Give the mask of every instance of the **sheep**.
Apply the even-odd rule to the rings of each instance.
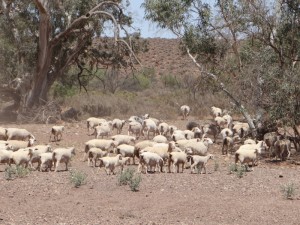
[[[214,117],[220,116],[219,117],[222,115],[222,109],[218,108],[219,107],[212,106],[211,109],[211,111]]]
[[[115,128],[117,130],[117,134],[120,134],[122,131],[122,129],[126,122],[125,120],[115,119],[112,121],[112,132]]]
[[[167,135],[169,131],[169,125],[167,123],[163,122],[159,124],[158,127],[159,134],[162,135],[167,136]]]
[[[7,136],[6,135],[7,130],[4,128],[0,127],[0,140],[7,140]]]
[[[223,140],[227,137],[232,137],[233,135],[233,131],[231,129],[227,128],[223,128],[220,133],[222,137],[222,141]]]
[[[141,123],[134,121],[132,122],[130,122],[128,128],[128,135],[134,134],[136,137],[136,139],[139,139],[140,136],[143,135],[143,131],[141,130],[143,130],[142,125]]]
[[[51,152],[44,152],[46,153],[41,153],[40,156],[40,162],[39,171],[42,172],[44,168],[45,170],[50,172],[53,164],[53,159],[52,157],[53,153]]]
[[[269,132],[264,135],[263,139],[265,142],[268,148],[269,155],[270,157],[274,150],[274,145],[277,140],[278,140],[279,136],[280,135],[276,132]]]
[[[123,172],[124,166],[130,164],[130,157],[122,157],[122,158],[120,161],[119,159],[118,166],[120,166],[120,171]]]
[[[25,129],[15,128],[7,128],[6,130],[6,134],[7,140],[18,140],[25,141],[29,139],[31,139],[35,140],[35,138],[30,132]]]
[[[124,144],[128,144],[132,143],[135,144],[136,138],[134,136],[126,135],[122,135],[118,134],[120,135],[115,135],[110,138],[115,142],[116,145]]]
[[[93,147],[89,149],[87,153],[88,157],[88,166],[90,166],[90,163],[93,162],[93,167],[97,167],[96,166],[97,159],[104,157],[108,155],[108,152],[107,151],[103,151],[102,149],[94,147]]]
[[[87,119],[87,123],[88,135],[91,135],[89,134],[90,130],[91,129],[95,129],[93,128],[97,126],[101,123],[106,122],[108,121],[102,118],[99,118],[91,117]]]
[[[0,141],[0,149],[11,150],[13,150],[13,146],[8,143],[7,141],[2,141],[4,142]]]
[[[201,130],[199,127],[195,127],[191,130],[185,130],[183,131],[185,138],[185,139],[200,138],[201,138],[202,131]]]
[[[234,134],[237,134],[235,133],[240,134],[238,135],[242,138],[249,132],[250,128],[248,123],[243,123],[239,122],[235,124],[232,128]]]
[[[151,119],[145,119],[143,122],[142,127],[143,125],[143,131],[145,131],[147,135],[147,139],[149,139],[149,135],[151,131],[153,134],[154,137],[157,129],[157,126],[155,122]]]
[[[86,142],[85,143],[85,147],[84,152],[83,161],[86,161],[87,157],[87,154],[90,148],[91,149],[92,147],[96,147],[101,149],[107,151],[112,148],[113,150],[113,148],[118,145],[112,140],[100,139],[93,139]]]
[[[212,140],[209,138],[205,138],[201,141],[195,142],[188,142],[185,147],[185,150],[189,150],[193,152],[191,153],[194,155],[199,155],[203,156],[207,155],[208,149],[209,149],[209,145],[213,144]]]
[[[205,175],[206,173],[206,168],[208,160],[212,159],[213,161],[214,157],[212,154],[208,154],[207,156],[191,155],[188,156],[188,161],[191,161],[191,173],[193,173],[195,172],[195,168],[196,166],[199,172],[199,168],[200,170],[200,174],[202,174],[202,170],[204,170]]]
[[[224,114],[222,118],[225,119],[227,126],[227,128],[233,127],[232,126],[233,119],[232,116],[231,116],[228,114],[225,115]]]
[[[107,122],[103,122],[98,125],[99,126],[94,127],[94,132],[93,134],[95,135],[95,139],[97,139],[101,136],[103,139],[105,135],[108,139],[108,137],[110,134],[112,130],[111,127],[111,123]]]
[[[57,172],[57,171],[59,164],[60,163],[64,162],[66,166],[66,171],[68,171],[68,166],[70,159],[71,161],[72,156],[76,154],[75,151],[75,147],[70,147],[68,148],[57,148],[53,150],[52,158],[55,169],[54,171]]]
[[[213,136],[214,137],[214,141],[213,141],[215,144],[216,140],[216,139],[218,135],[220,132],[220,126],[219,126],[215,124],[207,124],[202,127],[203,132],[202,132],[203,134],[202,138],[206,137],[208,134]]]
[[[188,144],[188,143],[193,142],[197,142],[201,141],[200,139],[196,138],[192,139],[186,140],[188,139],[179,140],[175,142],[175,146],[178,147],[183,150]]]
[[[136,144],[135,144],[134,148],[135,146],[134,152],[137,157],[139,157],[139,154],[141,150],[147,147],[152,146],[155,144],[156,144],[156,142],[149,140],[145,140],[143,141],[142,141]]]
[[[290,155],[291,144],[290,140],[286,139],[282,139],[284,140],[277,140],[274,144],[274,151],[276,161],[278,156],[282,162],[286,157],[288,159]]]
[[[122,158],[121,154],[119,154],[113,157],[109,156],[108,156],[98,159],[100,160],[100,164],[99,171],[102,166],[102,164],[105,168],[106,174],[109,175],[112,173],[114,176],[114,170],[116,166],[120,165],[120,160],[121,162]]]
[[[51,129],[49,141],[50,142],[51,140],[52,134],[54,138],[55,143],[56,141],[60,141],[62,137],[62,134],[64,130],[64,126],[53,126]]]
[[[241,163],[242,164],[247,163],[247,167],[250,161],[251,163],[252,161],[252,167],[255,165],[257,165],[258,157],[266,147],[266,143],[264,141],[260,141],[256,144],[248,144],[240,146],[238,150],[235,153],[235,162],[236,164],[239,160]]]
[[[12,161],[15,165],[19,166],[23,164],[25,164],[25,168],[27,168],[30,161],[32,157],[33,153],[33,149],[31,148],[22,148],[14,152],[12,152],[11,157],[11,163]]]
[[[254,140],[249,138],[245,140],[243,144],[245,145],[246,144],[256,144],[258,143]]]
[[[230,150],[230,154],[232,154],[234,143],[240,140],[240,137],[237,135],[236,135],[233,137],[228,136],[223,139],[222,148],[222,155],[225,155],[225,153],[224,149],[226,149],[226,155],[228,154],[228,150]]]
[[[172,136],[175,131],[179,129],[175,126],[174,125],[170,125],[169,128],[169,132],[171,136]]]
[[[171,173],[171,169],[170,168],[172,162],[173,168],[173,173],[175,173],[175,170],[177,166],[177,173],[179,173],[179,169],[180,163],[182,166],[182,171],[181,171],[183,174],[183,170],[185,165],[187,161],[187,156],[186,152],[172,152],[170,153],[169,154],[168,167],[169,173]]]
[[[29,147],[33,149],[32,156],[29,162],[30,167],[33,168],[33,163],[38,163],[38,165],[37,169],[39,169],[41,164],[40,155],[43,153],[51,152],[52,150],[51,146],[49,145],[35,145],[37,146]]]
[[[137,116],[131,116],[128,120],[129,124],[131,122],[137,122],[141,124],[143,123],[143,119]]]
[[[11,163],[11,157],[13,152],[9,150],[4,149],[0,149],[0,163],[5,163],[9,165],[10,167]]]
[[[170,152],[174,152],[172,151],[175,150],[175,146],[176,147],[173,142],[171,142],[167,144],[163,143],[153,144],[155,145],[151,146],[145,148],[140,151],[141,152],[140,155],[143,152],[152,152],[156,153],[161,157],[162,157],[165,162],[167,161]]]
[[[135,146],[133,146],[125,144],[123,144],[119,145],[116,149],[116,153],[118,154],[121,154],[123,158],[124,157],[129,157],[133,159],[133,164],[135,164],[135,155],[136,157],[135,150]],[[130,159],[129,162],[130,164]]]
[[[162,135],[159,135],[155,136],[152,140],[157,143],[167,143],[168,141],[166,137]]]
[[[156,167],[158,172],[163,172],[163,168],[164,162],[163,158],[156,153],[152,152],[144,152],[140,154],[140,158],[139,164],[137,170],[137,172],[143,172],[143,169],[145,169],[145,173],[147,174],[148,172],[147,168],[149,167],[151,172],[153,172],[152,169],[154,166],[154,172],[156,171]]]
[[[223,117],[218,116],[214,118],[214,120],[217,126],[218,125],[220,127],[224,128],[227,124],[226,118],[225,120]]]
[[[14,140],[10,140],[6,141],[11,147],[12,145],[12,151],[16,151],[22,148],[30,147],[33,146],[33,145],[35,141],[35,139],[31,138],[30,139],[26,141]]]
[[[180,108],[180,109],[182,116],[182,120],[188,119],[187,118],[190,112],[190,107],[186,105],[182,105]]]
[[[176,142],[176,141],[180,140],[184,140],[186,139],[184,131],[180,130],[175,130],[172,135],[171,138],[172,140]]]

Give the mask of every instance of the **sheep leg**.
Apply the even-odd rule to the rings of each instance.
[[[66,171],[68,171],[68,161],[65,162],[66,167]]]
[[[182,174],[185,166],[185,163],[182,163]]]

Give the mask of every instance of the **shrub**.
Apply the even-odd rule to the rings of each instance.
[[[283,195],[286,199],[293,199],[294,196],[297,188],[294,183],[288,183],[288,184],[281,186],[281,191]]]
[[[245,172],[247,171],[247,167],[244,165],[238,165],[234,163],[233,163],[229,165],[229,172],[230,174],[235,173],[236,173],[237,177],[241,178],[243,177]]]
[[[140,183],[142,179],[140,174],[135,176],[130,180],[130,181],[129,185],[131,189],[131,191],[135,192],[138,191]]]
[[[17,177],[18,178],[22,178],[26,176],[30,173],[30,169],[28,168],[26,168],[22,166],[16,166],[14,167],[10,166],[5,169],[5,179],[7,180],[11,180]]]
[[[74,187],[78,188],[80,186],[87,183],[86,182],[87,175],[84,173],[83,172],[74,170],[75,171],[70,171],[70,179],[71,183],[75,186]]]
[[[142,179],[140,175],[135,175],[135,170],[130,168],[128,168],[118,176],[118,185],[122,186],[123,185],[129,185],[130,189],[134,192],[138,191],[139,186]]]
[[[214,171],[218,171],[220,167],[219,162],[220,161],[215,160],[214,165]]]

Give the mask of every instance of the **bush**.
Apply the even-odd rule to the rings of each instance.
[[[235,173],[236,173],[237,177],[242,178],[247,170],[247,166],[243,165],[238,165],[234,163],[233,163],[229,165],[229,172],[230,174]]]
[[[140,175],[135,175],[135,170],[130,168],[128,168],[118,176],[118,185],[122,186],[123,185],[129,185],[130,189],[135,192],[138,191],[139,186],[142,179]]]
[[[70,179],[71,183],[75,186],[74,187],[78,188],[80,186],[87,183],[86,182],[87,175],[84,173],[83,172],[74,170],[75,171],[70,171]]]
[[[5,179],[8,180],[12,180],[16,178],[22,178],[26,176],[30,173],[30,169],[28,168],[26,168],[22,166],[16,166],[14,167],[10,166],[5,169]]]
[[[288,184],[281,186],[281,191],[283,195],[286,199],[293,199],[294,196],[297,188],[294,183],[288,183]]]

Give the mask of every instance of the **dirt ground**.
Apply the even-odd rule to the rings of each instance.
[[[229,166],[233,161],[233,157],[221,155],[221,144],[214,144],[209,151],[215,155],[215,160],[208,163],[208,174],[191,174],[189,169],[177,174],[164,173],[142,174],[142,179],[138,192],[132,192],[128,186],[117,186],[117,175],[108,176],[103,169],[88,167],[86,162],[82,162],[84,142],[93,138],[87,135],[86,122],[82,122],[65,124],[65,132],[62,140],[57,144],[51,142],[52,148],[76,146],[76,154],[71,163],[70,170],[78,170],[87,174],[87,183],[79,188],[75,188],[70,181],[70,172],[64,170],[65,166],[61,165],[60,172],[44,172],[32,171],[27,177],[10,180],[5,180],[5,165],[0,165],[0,224],[152,224],[201,224],[205,225],[214,224],[258,224],[262,225],[273,224],[300,224],[300,198],[299,189],[296,189],[296,194],[293,200],[288,200],[283,197],[281,187],[290,183],[300,187],[300,167],[291,163],[291,161],[272,163],[263,158],[253,172],[248,172],[241,178],[229,173]],[[51,125],[31,124],[2,124],[1,127],[24,127],[37,137],[37,144],[47,144]],[[176,125],[179,129],[184,129],[187,121],[178,120],[165,122]],[[122,133],[127,133],[127,125]],[[137,168],[137,165],[129,165],[133,168]]]

